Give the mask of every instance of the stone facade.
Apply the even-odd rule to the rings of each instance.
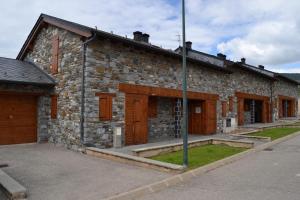
[[[154,140],[158,138],[167,137],[174,137],[175,127],[175,117],[173,109],[174,109],[174,103],[171,101],[175,101],[175,99],[167,98],[162,98],[158,97],[157,104],[157,116],[154,118],[149,118],[148,123],[148,128],[149,140],[153,139]]]
[[[177,57],[167,56],[151,51],[123,44],[122,43],[98,37],[88,45],[86,50],[85,73],[85,85],[84,142],[93,144],[102,148],[111,147],[113,142],[113,129],[118,126],[124,129],[125,103],[125,94],[118,90],[119,83],[125,83],[167,88],[176,89],[181,89],[181,60]],[[50,142],[63,144],[70,148],[76,149],[81,146],[80,135],[80,125],[81,91],[83,64],[83,43],[80,36],[59,28],[50,25],[41,30],[35,40],[32,50],[24,58],[33,62],[51,75],[51,70],[50,66],[52,57],[52,39],[55,34],[59,36],[59,69],[58,74],[52,75],[58,83],[54,90],[48,94],[58,94],[58,119],[50,119],[49,114],[50,100],[49,96],[42,96],[39,101],[39,132],[43,133],[41,138],[49,138]],[[217,102],[217,132],[223,132],[227,118],[236,123],[237,119],[237,99],[234,98],[234,110],[227,113],[226,117],[222,117],[221,101],[228,101],[229,97],[235,97],[235,91],[266,96],[276,95],[297,96],[297,86],[284,80],[278,80],[274,84],[271,80],[240,68],[231,66],[227,68],[234,73],[228,73],[200,65],[194,62],[188,62],[187,86],[189,91],[216,94],[220,96]],[[174,117],[171,112],[173,106],[167,98],[158,98],[158,118],[148,120],[149,138],[156,138],[165,137],[174,134]],[[99,93],[115,93],[112,104],[112,121],[99,121],[99,97],[94,94]],[[216,63],[221,63],[216,59]]]
[[[274,82],[273,87],[274,95],[273,102],[274,102],[278,103],[275,105],[274,112],[274,119],[277,120],[279,119],[279,111],[278,107],[279,107],[278,95],[286,96],[295,98],[296,99],[300,98],[298,96],[299,90],[297,85],[291,83],[286,81],[283,79],[278,79],[278,81]],[[298,113],[298,108],[296,105],[296,113]]]
[[[100,138],[112,138],[112,131],[115,126],[119,126],[124,127],[124,114],[125,110],[124,105],[125,99],[124,93],[118,91],[118,83],[126,83],[151,86],[176,89],[180,89],[181,85],[181,65],[180,60],[171,57],[167,57],[143,50],[125,46],[121,43],[117,44],[107,40],[101,40],[99,39],[88,46],[87,55],[87,69],[86,78],[88,91],[86,91],[86,108],[89,114],[86,118],[86,133],[87,141],[104,141]],[[224,95],[225,89],[229,84],[229,75],[216,70],[203,67],[195,64],[189,63],[188,76],[188,90],[216,94],[221,94],[226,98],[228,94]],[[113,118],[111,122],[103,122],[99,121],[99,98],[94,95],[98,92],[103,92],[116,93],[116,97],[113,98]],[[220,116],[220,112],[218,112],[218,131],[221,131],[223,122]],[[107,146],[111,144],[111,142],[107,144],[98,144]],[[110,136],[105,136],[106,133]],[[220,111],[220,104],[218,108]]]
[[[81,145],[80,140],[80,119],[81,85],[82,67],[83,63],[82,61],[83,49],[82,42],[79,36],[68,31],[51,26],[48,26],[40,31],[36,38],[32,50],[26,54],[25,60],[33,62],[54,78],[58,83],[52,94],[58,94],[58,112],[57,119],[52,119],[48,116],[49,119],[47,127],[50,142],[64,144],[69,148],[77,149]],[[52,39],[55,35],[59,35],[59,66],[57,74],[51,74],[52,44]],[[39,103],[42,107],[43,110],[49,109],[50,103],[50,98],[42,97]],[[42,129],[47,129],[44,125]],[[46,114],[50,115],[50,111]],[[40,121],[44,121],[44,119],[40,119]]]

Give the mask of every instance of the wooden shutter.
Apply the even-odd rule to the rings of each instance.
[[[244,99],[242,98],[238,98],[238,125],[244,125]]]
[[[149,97],[149,103],[148,101],[149,106],[148,115],[149,118],[156,118],[157,116],[157,97]]]
[[[282,105],[282,100],[283,99],[279,98],[279,109],[278,107],[279,114],[279,118],[282,118],[283,116],[283,112],[282,108],[283,104]]]
[[[234,102],[233,101],[233,97],[231,97],[233,96],[229,97],[229,111],[232,112],[233,112],[233,109],[234,105],[233,107]]]
[[[58,64],[59,48],[59,39],[58,35],[55,35],[52,40],[52,57],[51,70],[52,74],[57,74],[58,72]]]
[[[57,107],[58,95],[51,95],[51,119],[57,119]]]
[[[115,95],[116,94],[108,93],[97,93],[96,96],[99,96],[99,118],[101,121],[105,121],[112,120],[112,99]]]
[[[226,101],[222,101],[221,103],[222,107],[222,117],[226,117],[227,113],[227,102]]]
[[[216,128],[217,124],[216,119],[216,101],[212,100],[206,100],[204,104],[205,120],[205,134],[211,134],[216,133]]]
[[[295,105],[296,105],[295,101],[296,103],[295,99],[292,99],[290,102],[290,114],[291,112],[290,116],[293,117],[295,117]]]
[[[299,100],[295,99],[295,105],[294,116],[296,116],[298,111],[298,101]]]

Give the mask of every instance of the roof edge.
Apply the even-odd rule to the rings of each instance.
[[[279,73],[275,73],[275,77],[281,77],[279,78],[285,79],[285,80],[297,85],[300,85],[300,82],[297,81],[287,77]]]
[[[34,63],[29,61],[23,61],[31,64],[34,66],[34,67],[42,73],[49,79],[53,82],[53,85],[56,85],[57,83],[55,79],[51,76],[48,74]]]
[[[68,21],[53,17],[42,13],[39,17],[28,36],[23,45],[16,58],[18,60],[22,60],[30,45],[33,40],[38,32],[39,32],[41,28],[45,27],[45,25],[46,23],[69,31],[84,37],[90,37],[92,34],[91,28],[85,27],[86,29],[86,31],[85,31],[78,29],[66,24],[61,23],[64,22],[68,22]],[[55,21],[55,19],[58,19],[58,21]]]

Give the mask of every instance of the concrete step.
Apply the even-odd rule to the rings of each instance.
[[[9,198],[7,199],[16,200],[22,200],[26,199],[27,195],[27,191],[25,187],[24,187],[11,177],[2,170],[0,168],[0,190]]]

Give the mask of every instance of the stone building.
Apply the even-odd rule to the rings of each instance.
[[[181,107],[182,102],[181,81],[181,47],[175,50],[167,50],[151,44],[149,40],[150,35],[136,31],[132,39],[105,32],[50,16],[42,14],[36,23],[24,44],[17,57],[17,62],[30,65],[38,66],[41,74],[51,80],[51,84],[33,84],[29,79],[21,82],[11,80],[2,73],[6,70],[3,62],[3,69],[0,73],[0,88],[1,95],[9,94],[11,99],[24,98],[34,98],[31,104],[36,111],[36,122],[32,126],[34,136],[31,141],[42,141],[47,140],[54,143],[59,143],[75,149],[85,145],[93,145],[104,148],[113,146],[113,133],[116,128],[121,128],[122,140],[123,145],[129,145],[145,143],[157,140],[180,137]],[[281,75],[267,70],[262,66],[257,67],[247,64],[245,58],[238,62],[234,62],[227,60],[225,55],[219,54],[215,56],[203,53],[192,49],[192,43],[187,41],[187,65],[189,134],[202,134],[227,133],[234,130],[238,126],[250,123],[267,123],[283,118],[296,116],[297,110],[297,82]],[[6,114],[12,115],[16,102],[1,98],[0,105],[10,105]],[[6,123],[4,135],[11,135],[13,127],[7,123],[11,119],[5,118],[3,123]],[[14,140],[6,137],[3,143],[22,143],[22,140]],[[14,132],[14,138],[20,138],[18,132]],[[26,76],[32,76],[25,71]]]

